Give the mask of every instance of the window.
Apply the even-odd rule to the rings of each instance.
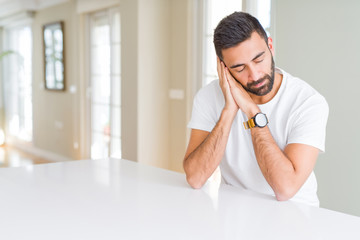
[[[107,157],[116,157],[121,158],[121,94],[120,55],[120,13],[117,7],[104,11],[95,13],[90,15],[90,46],[91,50],[90,63],[90,83],[91,95],[90,100],[91,124],[91,144],[90,155],[92,159]]]
[[[206,85],[215,79],[217,79],[216,55],[213,42],[213,36],[214,30],[221,19],[226,16],[236,11],[242,11],[242,0],[205,0],[204,5],[205,15],[204,13],[205,20],[204,24],[203,57],[203,76],[202,85]]]
[[[214,30],[221,19],[230,14],[236,11],[244,11],[248,12],[259,19],[264,28],[270,36],[271,16],[271,0],[249,0],[245,1],[239,0],[204,0],[204,24],[203,37],[203,53],[202,60],[203,64],[202,73],[202,86],[206,85],[215,79],[217,79],[216,55],[213,43],[213,34]],[[245,5],[242,5],[244,1]]]
[[[32,90],[32,37],[31,28],[28,26],[24,26],[5,29],[4,45],[4,49],[13,51],[14,53],[5,57],[4,60],[4,85],[6,130],[8,137],[28,141],[32,141]]]
[[[253,1],[249,0],[246,4],[247,5],[246,10],[248,12],[258,19],[263,27],[267,33],[268,36],[272,35],[271,34],[271,27],[272,23],[271,18],[271,4],[272,4],[271,0],[257,0]]]

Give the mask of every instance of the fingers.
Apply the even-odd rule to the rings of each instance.
[[[224,62],[222,62],[217,56],[217,67],[220,84],[220,85],[224,92],[224,94],[230,94],[232,87],[234,90],[237,86],[236,82],[237,83],[233,77],[230,73],[229,69],[225,66]]]
[[[242,85],[231,75],[228,68],[225,69],[227,79],[229,84],[230,88],[233,89],[237,88],[243,91],[244,90]]]
[[[230,72],[228,68],[226,68],[225,71],[226,76],[229,82],[232,81],[230,82],[234,82],[235,81],[234,77],[230,74]]]
[[[220,77],[221,69],[220,60],[218,56],[217,59],[217,72]]]
[[[221,78],[223,75],[224,64],[223,63],[219,58],[218,56],[217,59],[217,68],[218,76]]]
[[[227,81],[229,84],[230,88],[233,88],[234,87],[234,83],[235,79],[233,77],[230,73],[228,68],[225,68],[224,72],[225,72],[226,77]]]
[[[227,81],[226,73],[225,72],[225,68],[226,68],[223,62],[217,57],[217,70],[219,78],[220,84],[220,85],[224,86],[225,81]]]
[[[229,69],[225,66],[224,62],[222,62],[217,56],[217,70],[219,78],[221,82],[226,80],[226,81],[230,83],[231,82],[235,81],[235,80],[231,74],[230,75]]]
[[[224,78],[224,66],[223,62],[218,58],[220,57],[217,57],[217,70],[220,82],[221,83],[223,82]]]

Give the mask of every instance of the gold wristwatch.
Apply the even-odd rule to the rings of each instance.
[[[266,114],[259,112],[261,113],[258,113],[253,117],[246,122],[243,123],[246,130],[247,129],[252,129],[250,128],[258,127],[262,128],[268,125],[268,120]]]

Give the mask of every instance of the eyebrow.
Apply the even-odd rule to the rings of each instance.
[[[265,51],[264,51],[260,53],[255,56],[252,60],[253,61],[262,56],[263,54],[264,56]],[[246,64],[238,64],[231,66],[230,68],[234,69],[232,68],[235,68],[240,67]]]

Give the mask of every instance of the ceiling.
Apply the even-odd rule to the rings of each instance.
[[[69,1],[70,0],[0,0],[0,18],[4,18],[20,12],[27,11],[33,11],[45,8]]]

